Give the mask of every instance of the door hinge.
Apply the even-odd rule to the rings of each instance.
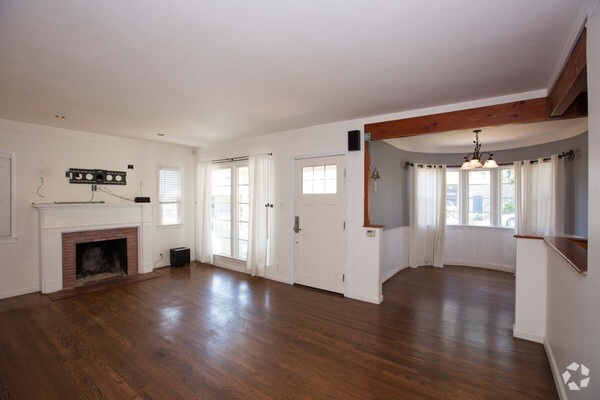
[[[343,274],[343,279],[342,279],[344,283],[345,281],[345,274]]]
[[[345,231],[346,227],[346,223],[344,220],[343,224],[343,228]]]
[[[346,177],[346,168],[344,168],[344,177]]]

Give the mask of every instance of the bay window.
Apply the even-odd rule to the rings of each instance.
[[[447,168],[446,183],[446,225],[484,226],[495,227],[514,228],[515,220],[515,189],[514,167],[510,165],[492,169],[463,170],[456,168]]]

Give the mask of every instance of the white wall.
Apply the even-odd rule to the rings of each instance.
[[[500,228],[479,227],[447,226],[446,233],[444,259],[444,264],[451,265],[461,265],[496,269],[511,272],[515,272],[515,246],[514,231]],[[408,251],[410,230],[408,226],[383,231],[382,235],[380,257],[380,279],[382,284],[398,272],[408,266]]]
[[[533,341],[543,344],[546,328],[547,302],[547,255],[548,251],[546,243],[542,239],[518,238],[517,243],[517,258],[515,292],[515,320],[513,332],[515,337]]]
[[[588,273],[586,277],[578,274],[553,252],[548,254],[548,287],[547,302],[548,314],[546,326],[546,347],[551,356],[556,380],[560,388],[563,398],[576,399],[600,399],[600,259],[600,208],[591,206],[589,210],[589,227]],[[596,0],[591,3],[591,8],[588,14],[587,39],[587,60],[589,115],[589,199],[600,199],[600,163],[597,156],[600,152],[600,17],[599,2]],[[571,362],[584,363],[591,371],[590,387],[578,392],[566,390],[559,375]]]
[[[0,151],[16,152],[16,198],[17,242],[13,244],[0,244],[0,298],[38,291],[40,283],[39,269],[37,211],[30,204],[34,202],[73,201],[88,201],[90,197],[90,184],[69,184],[64,172],[71,168],[94,168],[127,171],[127,186],[109,186],[117,194],[129,198],[140,195],[140,182],[143,182],[143,194],[156,203],[158,166],[182,167],[184,192],[183,217],[184,225],[174,228],[160,229],[154,226],[153,233],[153,259],[158,261],[160,252],[164,254],[164,258],[157,266],[168,265],[168,250],[173,247],[186,246],[193,250],[194,238],[194,197],[195,163],[191,148],[120,138],[77,131],[67,130],[5,120],[0,120]],[[109,202],[123,202],[121,200],[97,191],[94,199]],[[46,182],[40,192],[47,198],[43,199],[35,194],[39,184],[40,170]],[[127,164],[134,164],[134,170],[127,170]],[[153,216],[156,222],[156,211]]]
[[[444,264],[451,265],[461,265],[497,269],[511,272],[515,272],[515,256],[516,252],[515,248],[516,242],[514,236],[514,230],[490,227],[456,226],[446,226],[446,232],[444,258]]]
[[[380,273],[381,284],[401,270],[407,267],[409,262],[408,253],[410,226],[404,226],[393,229],[383,231],[381,240]]]

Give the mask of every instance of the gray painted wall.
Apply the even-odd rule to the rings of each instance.
[[[385,225],[385,230],[409,225],[408,171],[403,168],[405,161],[430,164],[445,164],[449,166],[460,166],[465,154],[419,153],[405,151],[394,147],[382,141],[371,142],[372,167],[377,167],[382,179],[378,180],[378,189],[375,193],[372,179],[370,184],[371,212],[371,223]],[[565,174],[572,179],[567,179],[566,198],[565,233],[587,237],[588,195],[588,134],[584,133],[569,139],[533,146],[507,150],[494,151],[494,158],[500,164],[511,164],[515,161],[540,158],[572,149],[575,153],[575,160],[566,162]]]
[[[374,190],[374,181],[370,179],[370,221],[374,224],[381,224],[385,225],[384,230],[387,230],[409,225],[409,200],[408,171],[403,168],[404,162],[409,159],[408,152],[401,150],[382,141],[376,141],[371,143],[371,171],[375,166],[382,177],[377,182],[377,191]]]

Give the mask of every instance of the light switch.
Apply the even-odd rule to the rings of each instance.
[[[366,236],[369,237],[375,237],[376,235],[376,234],[375,230],[372,230],[370,229],[366,231]]]

